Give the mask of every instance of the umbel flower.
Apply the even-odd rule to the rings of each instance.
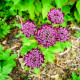
[[[41,44],[45,47],[53,46],[54,42],[55,43],[57,35],[57,32],[55,28],[51,28],[53,27],[50,25],[42,25],[40,29],[38,29],[36,34],[35,35],[36,39],[38,42],[38,44]]]
[[[38,52],[41,50],[39,49],[32,49],[32,50],[27,52],[27,54],[25,54],[24,61],[25,61],[25,65],[27,65],[27,66],[32,68],[30,69],[36,68],[40,68],[41,64],[44,63],[44,54],[43,56],[42,52]]]
[[[57,28],[57,31],[58,35],[56,39],[58,40],[56,41],[65,42],[67,39],[68,41],[69,35],[69,30],[67,28],[59,27],[61,28]]]
[[[47,15],[49,20],[53,23],[60,24],[63,22],[65,22],[65,20],[63,20],[64,15],[65,14],[61,12],[61,9],[57,9],[57,10],[54,8],[50,10],[51,11],[47,13],[49,14]]]
[[[36,27],[34,22],[31,23],[30,21],[26,21],[26,23],[23,23],[21,31],[22,31],[22,32],[25,36],[30,38],[32,34],[33,36],[35,33],[35,29]]]

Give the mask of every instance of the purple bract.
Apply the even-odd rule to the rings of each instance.
[[[63,20],[64,15],[65,14],[61,12],[61,9],[56,10],[54,7],[53,9],[51,9],[47,16],[48,16],[48,18],[52,23],[61,24],[63,22],[65,22],[65,20]]]
[[[42,52],[38,52],[41,50],[39,49],[32,49],[32,50],[27,52],[27,54],[25,54],[24,61],[25,61],[25,65],[27,65],[27,66],[32,68],[30,69],[36,68],[40,68],[41,64],[44,63],[44,54],[43,56]]]
[[[34,22],[31,23],[30,21],[26,21],[26,23],[23,23],[22,28],[21,30],[24,35],[25,33],[25,36],[30,38],[32,36],[30,35],[35,35],[35,29],[36,27]]]
[[[69,36],[69,30],[67,28],[59,27],[61,28],[57,28],[57,34],[58,32],[57,41],[64,42],[67,40],[68,40]]]
[[[36,39],[38,42],[38,44],[41,44],[45,47],[53,46],[54,42],[55,43],[57,35],[57,32],[55,28],[51,28],[53,27],[50,25],[42,25],[40,29],[38,29],[36,34],[35,35]]]

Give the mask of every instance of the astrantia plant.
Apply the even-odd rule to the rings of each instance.
[[[29,21],[28,20],[25,24],[24,22],[21,30],[24,35],[25,35],[22,40],[23,44],[23,47],[21,51],[19,51],[23,54],[24,58],[25,66],[25,70],[27,70],[31,68],[35,73],[37,73],[41,70],[39,69],[41,65],[42,66],[46,65],[47,61],[53,63],[55,59],[55,55],[53,53],[63,52],[64,50],[64,48],[70,48],[70,46],[71,44],[67,41],[69,37],[69,30],[66,28],[61,27],[59,28],[53,27],[55,26],[51,27],[53,26],[49,24],[40,25],[42,26],[40,28],[36,28],[39,26],[36,27],[34,23],[32,23]],[[53,23],[60,24],[65,21],[63,19],[64,15],[61,11],[61,9],[55,10],[57,9],[53,8],[48,15],[49,20]],[[37,31],[34,30],[36,29]],[[34,35],[33,37],[31,36]]]
[[[36,27],[34,22],[26,21],[26,23],[23,23],[22,29],[21,30],[24,35],[25,33],[25,36],[30,38],[32,34],[33,36],[35,33],[35,29]]]
[[[25,54],[24,61],[25,61],[25,65],[27,65],[27,66],[32,68],[30,69],[37,68],[41,68],[39,67],[43,64],[41,63],[44,63],[44,54],[43,56],[42,52],[38,52],[41,50],[37,49],[32,49],[32,50],[27,52],[27,54]]]
[[[68,40],[69,36],[69,30],[67,28],[59,27],[61,28],[57,28],[57,31],[58,35],[56,39],[57,41],[64,42],[67,40]]]
[[[48,18],[52,23],[61,24],[63,22],[65,22],[65,20],[63,20],[64,15],[65,14],[61,12],[61,9],[57,9],[57,11],[54,7],[53,9],[51,9],[47,16],[48,16]]]
[[[45,47],[53,46],[54,42],[55,43],[57,35],[57,32],[55,28],[51,28],[53,27],[50,25],[42,25],[41,28],[38,29],[36,34],[35,35],[36,39],[38,42],[38,44],[41,44]]]

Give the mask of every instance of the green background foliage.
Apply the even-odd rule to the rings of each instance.
[[[56,9],[61,8],[62,12],[65,13],[65,17],[64,18],[65,22],[60,25],[61,26],[66,27],[68,21],[74,22],[72,21],[76,20],[79,24],[80,20],[80,7],[79,3],[80,5],[80,0],[64,0],[66,1],[60,0],[1,0],[0,3],[0,39],[5,37],[5,34],[6,36],[9,32],[10,34],[10,28],[16,27],[12,25],[16,23],[13,23],[11,26],[10,21],[16,17],[16,15],[20,15],[19,16],[24,18],[24,20],[28,20],[28,19],[32,20],[37,24],[39,25],[48,23],[51,24],[47,17],[47,15],[51,8],[52,9],[54,6]],[[6,26],[6,31],[5,29]],[[7,22],[9,23],[6,23]]]
[[[17,66],[16,65],[16,62],[14,60],[17,56],[17,54],[14,54],[10,55],[11,51],[10,49],[7,49],[4,53],[3,49],[4,51],[4,46],[3,48],[0,44],[0,79],[3,80],[7,80],[5,79],[9,80],[13,80],[9,78],[11,77],[7,75],[12,71],[13,67]]]

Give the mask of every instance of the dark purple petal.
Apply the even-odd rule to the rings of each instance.
[[[61,9],[57,9],[57,10],[54,8],[50,10],[51,11],[47,13],[49,14],[47,15],[49,20],[53,23],[60,24],[63,22],[65,21],[63,21],[64,13],[61,12]]]
[[[25,36],[30,38],[32,36],[30,35],[35,35],[35,31],[36,27],[34,22],[31,23],[28,19],[28,22],[27,20],[25,24],[24,22],[21,30],[24,35],[25,33]]]
[[[55,44],[57,33],[57,31],[54,27],[53,29],[51,25],[42,25],[40,29],[38,29],[36,34],[35,35],[36,39],[38,42],[38,44],[41,44],[45,47],[53,46],[54,42]]]
[[[58,35],[56,39],[58,40],[56,41],[65,42],[67,39],[68,41],[69,35],[69,30],[67,28],[59,27],[61,28],[57,28],[57,31]]]
[[[25,64],[26,65],[29,67],[31,67],[31,69],[36,68],[34,67],[39,68],[41,68],[39,67],[43,64],[41,63],[44,63],[44,54],[43,56],[42,52],[38,52],[41,50],[39,49],[33,49],[30,51],[28,51],[27,55],[26,53],[24,58]]]

